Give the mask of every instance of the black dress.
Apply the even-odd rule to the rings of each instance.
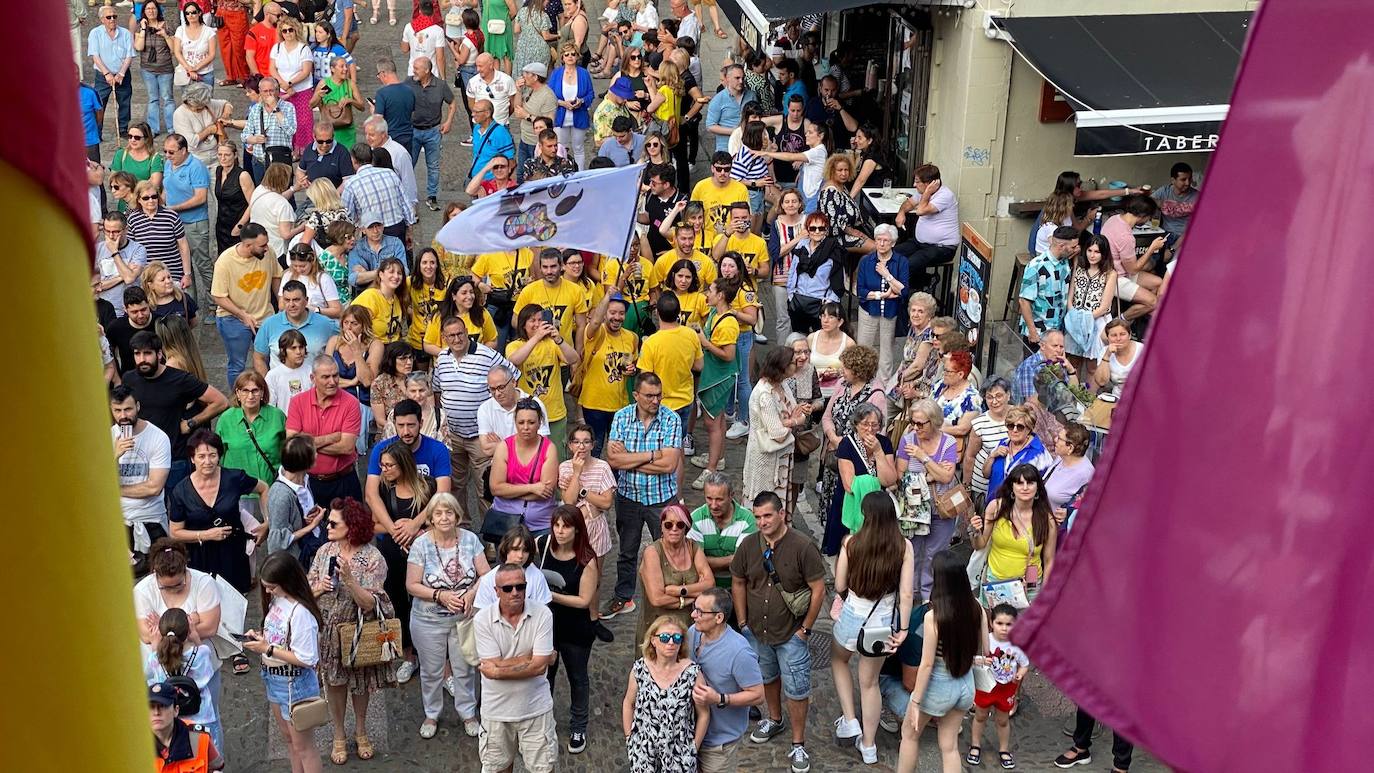
[[[233,228],[240,220],[248,208],[248,202],[244,196],[239,180],[240,174],[244,171],[242,167],[237,165],[226,171],[221,166],[216,166],[214,194],[218,204],[218,212],[214,229],[219,253],[240,242],[239,237],[233,234]]]
[[[207,504],[196,490],[190,476],[179,482],[173,490],[169,502],[169,521],[181,523],[184,530],[201,531],[228,525],[233,531],[226,540],[218,541],[187,543],[191,568],[223,577],[240,592],[248,592],[251,581],[249,558],[246,553],[247,533],[243,528],[239,508],[240,497],[253,493],[258,481],[240,470],[223,467],[220,472],[220,483],[215,502]]]

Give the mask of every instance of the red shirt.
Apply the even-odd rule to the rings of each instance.
[[[288,431],[318,436],[341,432],[357,435],[361,429],[362,417],[359,400],[351,394],[341,389],[323,407],[317,403],[317,389],[311,388],[292,398],[288,407],[286,427]],[[308,472],[312,475],[334,475],[349,469],[358,457],[355,449],[351,446],[347,453],[342,455],[318,453],[315,465]]]
[[[271,50],[277,40],[277,31],[272,25],[261,22],[252,26],[246,34],[245,48],[256,64],[257,70],[262,76],[266,77],[270,74],[271,56]]]

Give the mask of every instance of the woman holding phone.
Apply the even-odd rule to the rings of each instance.
[[[191,474],[174,488],[169,499],[168,513],[171,537],[187,544],[191,567],[223,577],[241,592],[246,593],[252,585],[246,546],[248,541],[265,539],[268,526],[262,525],[252,534],[245,530],[239,506],[239,499],[252,493],[261,497],[267,495],[267,485],[240,470],[222,468],[221,463],[225,448],[222,439],[209,428],[195,430],[186,444],[192,468]]]

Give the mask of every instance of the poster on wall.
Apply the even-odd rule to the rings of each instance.
[[[967,336],[971,344],[975,363],[982,365],[983,335],[988,307],[988,289],[991,272],[991,245],[974,229],[967,223],[961,223],[962,242],[959,249],[958,276],[954,316],[958,329]]]

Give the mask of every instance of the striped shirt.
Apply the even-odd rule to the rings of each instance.
[[[497,366],[505,367],[513,373],[513,378],[519,379],[520,370],[490,347],[478,343],[472,352],[463,354],[460,359],[447,349],[436,358],[432,374],[432,388],[440,394],[442,407],[450,431],[465,439],[477,438],[479,432],[477,418],[478,410],[490,395],[487,386],[487,373]]]
[[[178,240],[186,238],[185,228],[181,219],[173,210],[160,207],[154,216],[150,217],[140,209],[129,213],[127,218],[128,236],[144,247],[149,262],[162,261],[166,266],[174,282],[179,282],[184,274],[181,253],[178,247]]]
[[[621,442],[627,452],[634,453],[681,447],[682,427],[681,420],[673,410],[661,407],[656,416],[647,426],[638,418],[636,404],[632,403],[615,413],[608,435],[608,440]],[[618,472],[617,494],[643,505],[654,505],[674,499],[677,494],[677,473],[646,473],[636,469],[625,469]]]
[[[732,501],[733,512],[731,521],[722,528],[715,521],[707,505],[702,505],[691,513],[692,524],[688,534],[689,539],[702,545],[702,549],[708,558],[717,558],[733,556],[742,538],[757,531],[757,527],[752,511]],[[729,588],[731,584],[731,576],[728,567],[715,573],[717,587]]]
[[[345,183],[342,192],[342,201],[351,221],[365,227],[362,217],[375,211],[382,219],[383,226],[414,223],[414,212],[410,202],[407,198],[400,177],[394,170],[378,168],[369,164],[360,166],[354,176]]]
[[[975,418],[972,423],[972,433],[979,437],[981,446],[973,462],[973,472],[972,489],[976,494],[987,495],[988,479],[982,472],[983,466],[989,454],[1007,438],[1007,431],[1004,421],[992,418],[989,414],[983,413]]]
[[[733,159],[730,174],[731,178],[743,182],[752,182],[764,178],[769,173],[769,163],[767,159],[742,145]]]

